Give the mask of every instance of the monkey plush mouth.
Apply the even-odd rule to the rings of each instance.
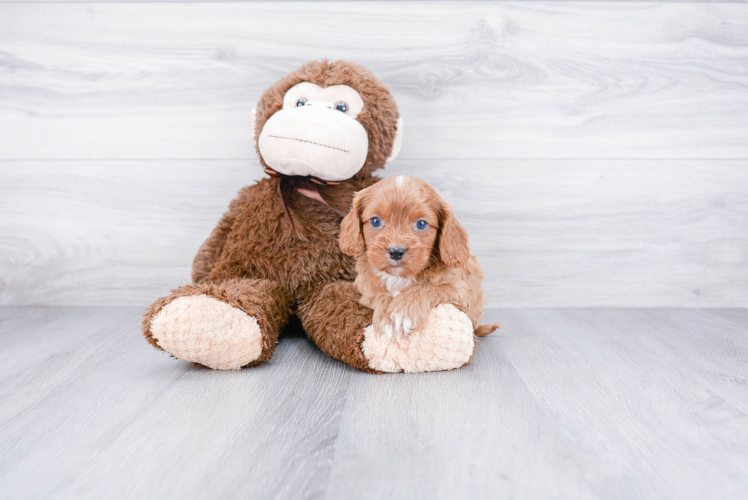
[[[307,105],[278,110],[265,123],[259,137],[258,146],[263,159],[269,167],[280,173],[291,176],[312,176],[327,181],[341,181],[353,177],[365,164],[368,152],[368,134],[360,122],[344,113],[320,105]]]
[[[312,144],[344,152],[345,153],[350,153],[350,151],[332,146],[302,139],[290,137],[286,137],[274,135],[268,135],[268,137],[272,138],[290,140],[298,141]]]

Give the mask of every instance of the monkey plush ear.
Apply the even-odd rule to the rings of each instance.
[[[403,127],[404,123],[402,117],[398,117],[396,135],[393,144],[392,153],[385,162],[389,162],[395,160],[399,154],[402,146],[403,136]]]
[[[470,257],[470,253],[468,241],[468,235],[466,231],[457,220],[448,204],[444,202],[441,208],[442,219],[439,237],[439,252],[440,258],[444,263],[450,267],[460,267],[465,265]]]
[[[251,125],[252,129],[251,133],[251,137],[254,138],[255,134],[256,126],[256,121],[257,107],[253,107],[251,111]]]
[[[351,210],[342,221],[339,242],[341,250],[348,255],[354,258],[359,258],[364,254],[366,247],[362,229],[361,214],[366,194],[367,188],[357,193],[354,199],[353,206]]]

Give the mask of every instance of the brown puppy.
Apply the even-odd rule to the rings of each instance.
[[[355,285],[362,295],[361,303],[374,310],[373,327],[390,338],[401,333],[407,334],[425,324],[431,310],[439,304],[453,304],[472,320],[475,336],[489,335],[498,325],[482,325],[484,295],[481,286],[484,277],[476,256],[469,250],[467,233],[455,218],[449,205],[423,180],[401,175],[386,179],[357,193],[352,210],[344,219],[341,227],[340,246],[343,251],[357,259]]]

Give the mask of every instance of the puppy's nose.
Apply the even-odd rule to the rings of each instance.
[[[398,261],[402,259],[407,250],[406,248],[400,247],[390,247],[389,249],[388,247],[388,252],[391,259],[395,261]]]

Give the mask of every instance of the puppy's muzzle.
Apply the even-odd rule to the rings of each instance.
[[[388,250],[389,257],[394,261],[398,261],[402,259],[404,255],[407,251],[407,249],[402,247],[389,247]]]

